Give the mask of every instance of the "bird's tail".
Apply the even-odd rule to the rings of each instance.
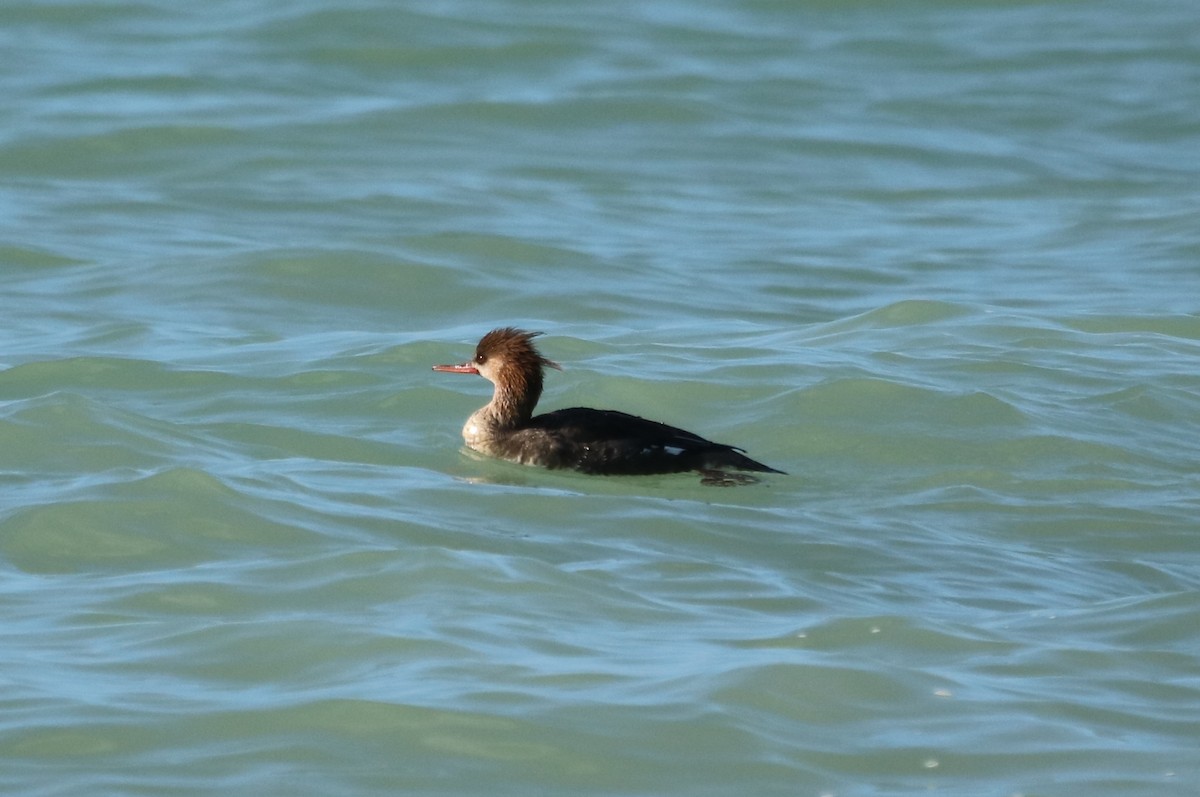
[[[732,468],[747,471],[782,474],[786,475],[784,471],[773,468],[746,456],[741,450],[733,447],[728,447],[715,452],[706,459],[706,464],[712,468]]]

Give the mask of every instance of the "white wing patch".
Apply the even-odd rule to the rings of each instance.
[[[682,447],[672,446],[660,446],[656,445],[643,448],[641,452],[642,456],[649,456],[664,453],[673,456],[678,456],[685,453],[686,449]]]

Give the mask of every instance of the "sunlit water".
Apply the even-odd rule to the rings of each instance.
[[[418,4],[230,1],[201,4],[16,0],[0,7],[5,125],[0,130],[0,613],[0,792],[25,795],[227,794],[798,795],[1193,795],[1200,770],[1200,23],[1193,2],[453,2]],[[486,329],[508,323],[546,331],[542,348],[566,369],[549,375],[544,407],[615,407],[696,430],[788,472],[745,488],[707,488],[693,475],[607,479],[522,468],[465,453],[458,429],[489,392],[483,380],[430,372],[430,364],[463,360]]]

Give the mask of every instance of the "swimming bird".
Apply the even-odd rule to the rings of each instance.
[[[473,360],[457,365],[433,365],[433,371],[480,375],[494,384],[492,400],[469,417],[461,432],[468,448],[496,458],[553,469],[572,469],[592,475],[637,475],[699,471],[707,484],[729,484],[756,481],[752,476],[725,473],[726,469],[767,473],[784,473],[746,456],[740,448],[711,441],[691,432],[623,412],[577,407],[562,409],[534,416],[533,412],[543,391],[544,368],[562,369],[539,352],[532,340],[542,333],[507,327],[491,330],[478,342]]]

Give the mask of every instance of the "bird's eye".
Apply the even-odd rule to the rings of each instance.
[[[476,363],[481,364],[485,363],[487,359],[486,355],[480,353],[476,355],[475,360]]]

